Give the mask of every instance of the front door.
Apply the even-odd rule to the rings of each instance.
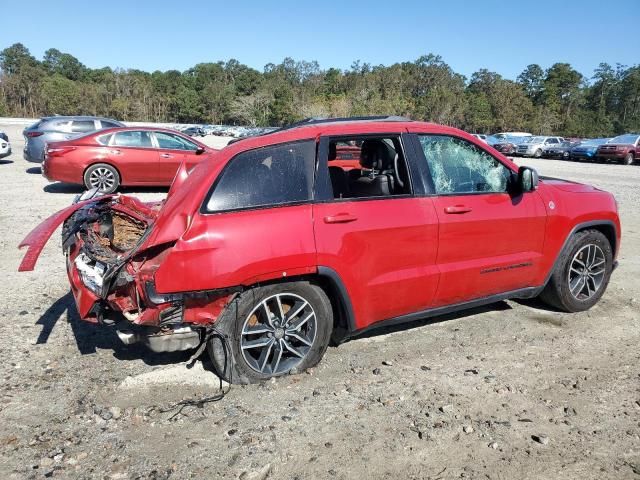
[[[176,173],[182,162],[186,163],[187,169],[189,169],[197,163],[200,158],[196,152],[198,148],[196,144],[186,139],[179,135],[167,132],[154,131],[159,150],[159,159],[157,176],[160,184],[167,185],[171,184]]]
[[[443,135],[418,135],[420,149],[428,166],[434,203],[439,222],[439,244],[437,262],[441,275],[434,306],[450,305],[530,286],[540,266],[545,231],[546,213],[542,199],[536,191],[515,195],[511,194],[514,172],[482,148],[462,138]]]
[[[361,137],[322,138],[320,143],[316,187],[316,201],[313,206],[313,216],[318,265],[332,269],[342,280],[352,304],[356,330],[380,321],[423,310],[430,306],[438,284],[438,273],[436,264],[437,240],[437,218],[431,198],[417,195],[410,181],[401,135],[381,135]],[[358,146],[361,169],[344,168],[335,154],[335,144],[346,143]]]

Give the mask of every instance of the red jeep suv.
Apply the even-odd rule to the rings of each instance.
[[[518,167],[487,144],[458,129],[392,117],[303,121],[275,132],[237,141],[189,171],[181,166],[165,201],[146,204],[131,197],[108,195],[80,201],[47,219],[20,244],[29,247],[19,270],[32,270],[47,239],[61,222],[68,275],[81,319],[115,326],[124,343],[143,342],[155,351],[184,350],[206,345],[219,375],[232,382],[248,383],[303,370],[318,363],[332,337],[335,342],[377,326],[400,323],[511,298],[539,297],[557,309],[574,313],[592,307],[605,292],[620,244],[620,225],[615,197],[594,187],[552,178],[540,178],[532,168]]]

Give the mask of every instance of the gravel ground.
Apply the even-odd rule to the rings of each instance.
[[[325,358],[314,371],[255,386],[235,386],[217,402],[218,380],[199,363],[189,370],[186,354],[154,355],[140,348],[122,346],[113,331],[79,322],[68,286],[57,234],[45,249],[35,272],[17,274],[21,253],[15,248],[27,232],[50,214],[70,204],[79,187],[47,183],[37,167],[22,160],[20,127],[0,125],[12,139],[14,154],[0,162],[0,276],[0,374],[2,382],[0,409],[0,478],[89,478],[130,479],[234,478],[247,479],[452,478],[640,478],[640,324],[639,320],[640,230],[640,167],[526,159],[517,161],[537,168],[541,174],[588,182],[615,193],[619,201],[624,229],[620,264],[602,301],[589,312],[569,315],[551,312],[535,302],[501,302],[490,306],[393,329],[381,330],[328,350]],[[145,199],[161,199],[166,189],[129,191]],[[212,395],[210,403],[197,401]]]

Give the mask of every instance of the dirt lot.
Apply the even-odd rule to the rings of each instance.
[[[534,302],[505,302],[468,312],[374,333],[328,350],[326,357],[314,371],[257,386],[233,387],[223,399],[205,404],[175,405],[185,399],[195,400],[217,393],[217,381],[200,363],[188,370],[185,355],[153,355],[141,348],[122,346],[113,331],[79,322],[68,286],[58,234],[45,250],[35,272],[17,274],[21,254],[16,247],[25,234],[41,220],[69,204],[80,188],[48,183],[34,166],[22,160],[21,127],[0,125],[12,139],[14,154],[0,164],[0,276],[0,374],[3,382],[0,409],[0,478],[238,478],[242,479],[397,478],[640,478],[640,194],[640,167],[519,159],[544,174],[588,182],[615,193],[620,205],[624,231],[620,265],[602,302],[589,312],[571,315],[552,313]],[[134,191],[145,199],[162,198],[164,190]]]

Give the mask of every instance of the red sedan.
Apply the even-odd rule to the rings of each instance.
[[[217,151],[191,138],[173,130],[144,127],[125,127],[102,130],[85,136],[66,141],[50,143],[47,147],[42,168],[43,175],[49,180],[83,185],[88,189],[98,188],[101,192],[110,193],[116,191],[119,186],[140,186],[144,185],[163,186],[170,185],[181,163],[185,162],[187,169]]]

